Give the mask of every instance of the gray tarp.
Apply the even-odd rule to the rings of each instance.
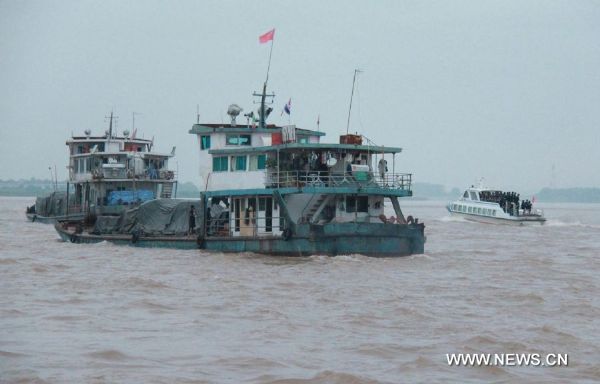
[[[97,218],[93,233],[104,234],[127,234],[137,232],[150,235],[184,235],[188,233],[189,229],[190,208],[193,204],[196,214],[196,228],[202,223],[201,217],[202,213],[201,202],[197,200],[159,199],[146,202],[136,208],[125,211],[119,216],[101,216]]]
[[[65,192],[53,192],[47,196],[41,197],[36,197],[35,210],[36,214],[40,216],[48,217],[52,217],[57,216],[66,215],[67,193]]]

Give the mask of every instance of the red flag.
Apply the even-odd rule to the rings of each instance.
[[[259,43],[265,43],[269,41],[272,41],[274,37],[275,29],[273,29],[260,36],[259,37]]]

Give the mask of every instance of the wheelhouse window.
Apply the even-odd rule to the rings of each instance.
[[[251,171],[262,170],[266,169],[266,157],[265,153],[260,155],[254,155],[250,156],[249,166],[249,170]]]
[[[368,212],[368,196],[360,196],[356,197],[350,196],[346,196],[346,212],[350,213],[359,212]]]
[[[471,198],[471,200],[477,201],[478,200],[477,195],[477,193],[473,191],[470,192]]]
[[[231,171],[246,171],[247,157],[245,156],[232,156],[231,161]]]
[[[211,136],[207,135],[203,135],[202,137],[201,135],[201,150],[211,149]]]
[[[251,135],[247,134],[230,134],[226,135],[226,145],[233,146],[250,146],[251,144]]]
[[[469,197],[468,191],[465,191],[463,195],[463,198],[468,199]]]
[[[228,170],[228,159],[225,155],[221,157],[213,157],[213,172],[223,172]]]

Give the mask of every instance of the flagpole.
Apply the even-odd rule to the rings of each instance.
[[[274,35],[273,38],[271,40],[271,44],[269,56],[268,65],[267,73],[266,78],[265,84],[268,83],[268,80],[270,68],[272,54],[274,42]]]

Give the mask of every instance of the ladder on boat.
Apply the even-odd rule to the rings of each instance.
[[[173,183],[165,183],[167,184],[163,184],[161,193],[160,197],[163,198],[171,198],[173,190]]]

